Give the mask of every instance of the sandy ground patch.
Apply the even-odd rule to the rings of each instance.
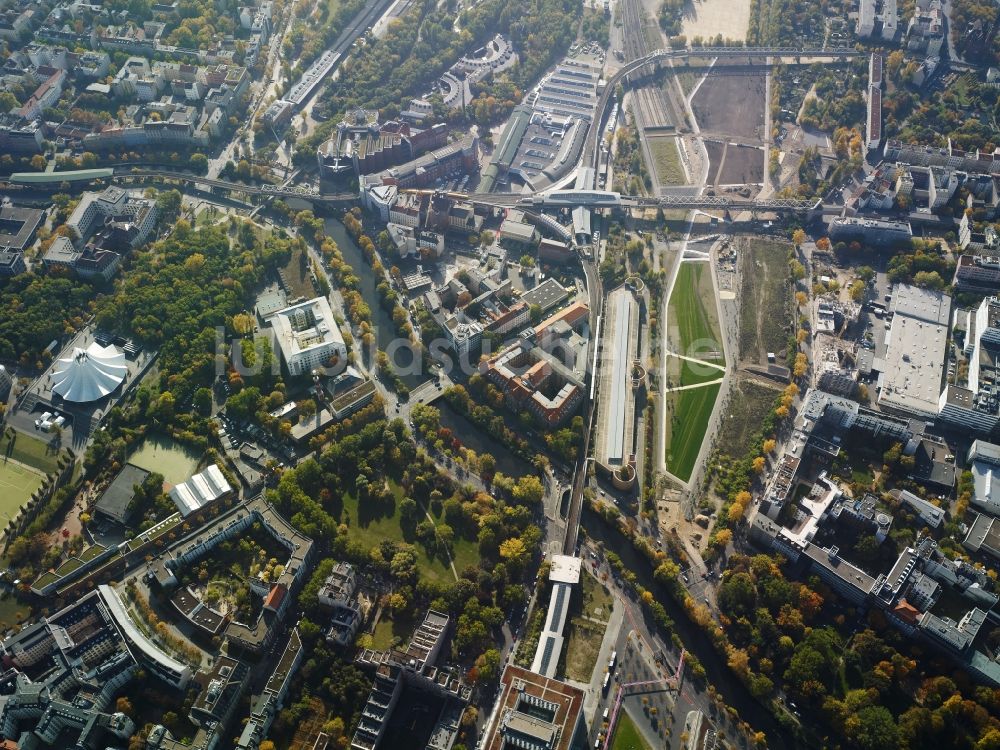
[[[749,24],[751,0],[691,0],[688,4],[688,10],[683,21],[683,34],[690,40],[697,36],[708,38],[721,34],[724,39],[745,40]]]

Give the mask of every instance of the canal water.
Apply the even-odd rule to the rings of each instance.
[[[444,398],[438,398],[432,405],[440,411],[440,424],[449,429],[462,444],[480,454],[489,453],[496,459],[496,470],[508,476],[518,478],[531,472],[531,467],[524,461],[498,441],[490,437],[488,433],[476,426],[465,417],[454,410]]]
[[[378,281],[360,249],[341,222],[334,219],[327,219],[324,223],[324,230],[338,245],[346,263],[350,265],[359,279],[359,291],[371,310],[377,348],[394,355],[403,382],[412,390],[429,379],[427,372],[426,362],[422,363],[419,373],[411,371],[418,369],[413,366],[412,354],[409,346],[400,346],[391,314],[382,307],[376,288]]]

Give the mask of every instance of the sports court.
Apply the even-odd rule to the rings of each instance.
[[[0,529],[4,528],[12,517],[16,514],[20,506],[26,503],[34,491],[40,487],[43,481],[43,475],[10,460],[5,461],[0,457]]]

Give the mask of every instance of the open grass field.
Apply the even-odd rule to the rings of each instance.
[[[388,650],[393,647],[394,643],[405,643],[412,634],[417,624],[411,619],[402,616],[391,618],[387,616],[388,610],[384,610],[374,630],[372,648],[379,650]]]
[[[774,406],[774,402],[779,393],[778,389],[766,386],[754,380],[745,379],[732,383],[727,407],[721,418],[717,444],[721,453],[736,459],[743,457],[752,438],[760,428],[764,419]]]
[[[648,145],[654,161],[653,170],[660,185],[683,185],[688,183],[681,162],[675,137],[671,136],[653,136],[647,135]]]
[[[42,475],[28,468],[12,462],[0,462],[0,528],[4,528],[9,521],[17,512],[20,507],[29,500],[32,494],[41,486],[43,479]]]
[[[184,482],[197,472],[200,457],[171,438],[163,435],[149,435],[135,452],[129,457],[128,462],[145,470],[161,474],[166,482],[172,485]]]
[[[677,278],[670,297],[668,308],[669,337],[675,351],[680,354],[723,364],[721,338],[717,308],[709,264],[704,262],[683,262],[679,268]]]
[[[740,313],[739,347],[741,359],[765,365],[767,352],[776,352],[778,361],[782,363],[793,324],[793,298],[788,261],[789,243],[767,239],[753,239],[742,244],[744,256],[741,260],[741,283],[739,295]]]
[[[653,750],[641,735],[635,724],[626,711],[620,711],[611,746],[612,750]]]
[[[0,456],[5,456],[35,469],[46,475],[56,470],[58,455],[49,446],[48,442],[25,433],[9,430],[0,439]]]
[[[18,601],[15,597],[9,594],[0,597],[0,631],[4,631],[9,627],[27,620],[31,614],[31,609],[27,606]]]
[[[682,391],[678,391],[666,394],[666,402],[668,425],[666,451],[666,463],[668,471],[686,482],[691,476],[720,388],[718,384]]]
[[[384,539],[411,544],[416,552],[421,575],[434,580],[453,581],[455,577],[447,560],[439,555],[431,555],[425,546],[408,537],[401,524],[400,503],[403,498],[403,489],[394,483],[391,487],[396,500],[389,507],[373,508],[374,503],[368,503],[361,511],[357,498],[351,495],[344,496],[340,520],[347,523],[350,529],[349,534],[366,546],[375,546]],[[456,571],[460,571],[469,566],[476,566],[479,561],[478,548],[476,540],[463,538],[456,535],[453,545],[453,559]]]

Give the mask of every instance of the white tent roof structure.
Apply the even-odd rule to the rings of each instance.
[[[127,372],[126,357],[113,346],[104,347],[94,341],[87,349],[74,348],[72,356],[58,360],[51,376],[53,391],[68,401],[82,403],[94,401],[107,396],[125,379]]]
[[[232,490],[218,466],[213,463],[208,466],[206,470],[175,486],[170,491],[170,495],[184,518]]]

